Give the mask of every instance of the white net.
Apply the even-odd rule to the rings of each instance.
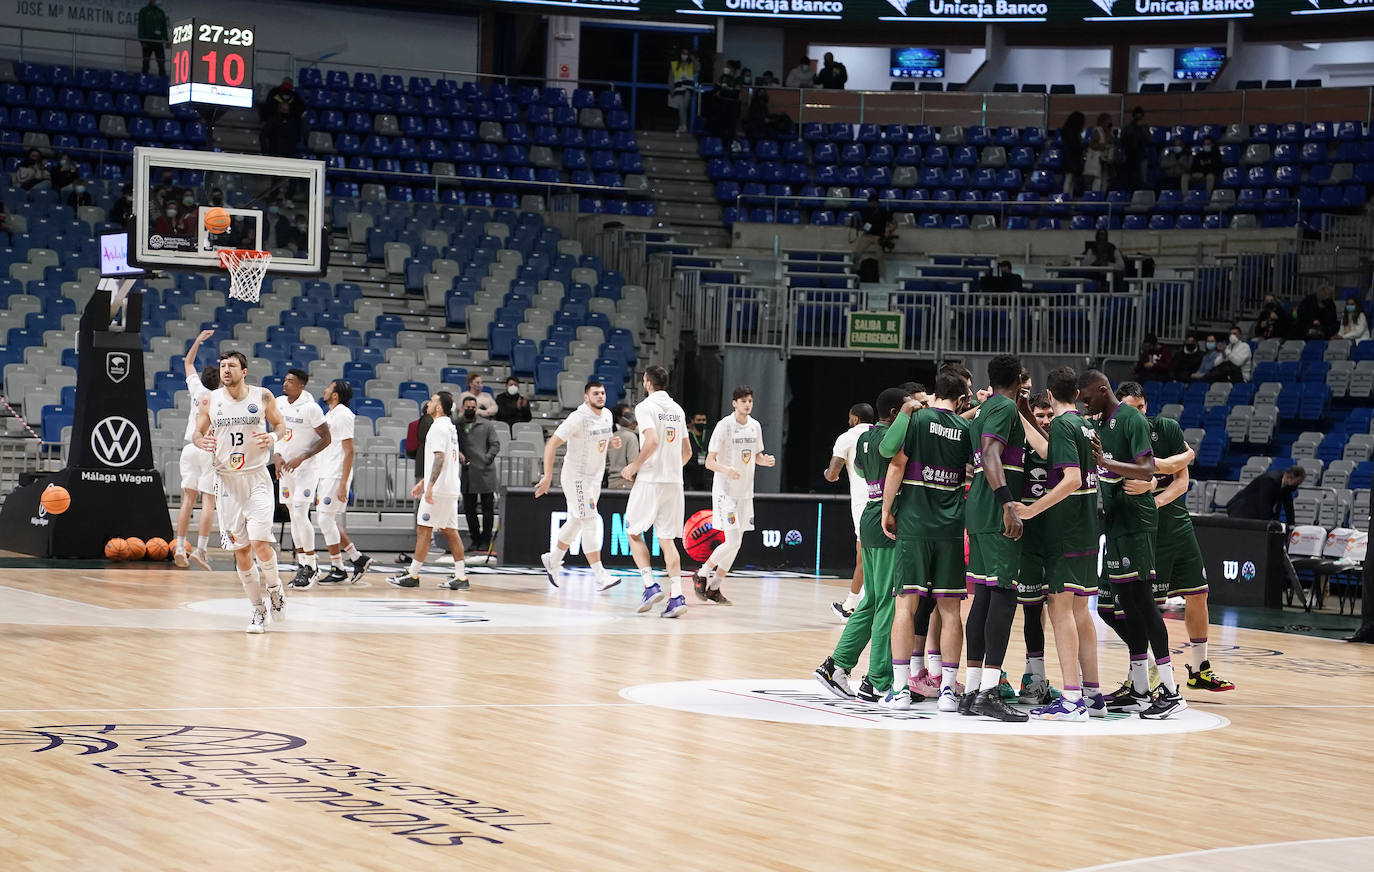
[[[271,258],[270,252],[254,250],[232,249],[222,249],[218,251],[221,264],[231,275],[231,284],[228,294],[230,298],[251,302],[258,302],[262,283]]]

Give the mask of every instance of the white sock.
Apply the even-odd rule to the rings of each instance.
[[[560,542],[556,542],[553,547],[551,553],[554,559],[554,562],[561,565],[562,562],[569,549]]]
[[[203,552],[207,551],[209,545],[210,537],[208,536],[199,536],[197,542],[197,549]]]
[[[1000,683],[1000,668],[996,668],[984,666],[981,675],[980,688],[980,692],[996,691]]]
[[[940,674],[943,667],[941,653],[939,650],[932,650],[928,649],[926,652],[926,668],[932,674]]]
[[[682,595],[682,588],[680,576],[674,575],[670,579],[670,595],[673,597],[677,597]]]
[[[313,553],[304,553],[299,556],[299,564],[314,569],[318,568],[315,554]]]
[[[594,562],[589,561],[589,567],[597,577],[603,576],[607,574],[602,562],[598,560]]]
[[[354,544],[350,543],[350,545],[345,549],[344,554],[350,561],[355,561],[361,557],[361,553]]]
[[[1069,702],[1075,702],[1083,697],[1082,690],[1070,689],[1065,689],[1062,693],[1064,699]]]
[[[905,688],[908,688],[911,671],[909,661],[893,660],[893,668],[894,676],[892,690],[895,693]]]
[[[1201,671],[1203,663],[1208,661],[1208,642],[1204,640],[1200,642],[1192,642],[1189,649],[1190,664],[1193,672],[1197,672]]]
[[[982,668],[970,666],[966,668],[966,691],[975,692],[979,689]]]
[[[420,574],[422,566],[422,562],[418,560],[412,559],[410,562],[408,570],[408,574],[412,577],[418,578]]]
[[[330,561],[331,567],[342,569],[343,567],[343,554],[330,554]]]
[[[461,580],[467,577],[465,562],[464,560],[455,560],[454,569],[454,577]]]
[[[1147,659],[1130,660],[1130,679],[1132,686],[1137,693],[1143,693],[1148,694],[1149,690],[1149,678],[1148,673],[1149,665]]]
[[[844,601],[842,607],[846,611],[851,611],[856,608],[861,598],[862,594],[857,594],[850,592]]]
[[[655,584],[652,569],[641,569],[640,574],[643,582],[643,586],[647,588]]]
[[[1177,692],[1177,688],[1175,676],[1173,670],[1172,661],[1159,666],[1158,670],[1161,686],[1168,692],[1172,694]]]
[[[1037,657],[1028,657],[1027,662],[1026,671],[1035,677],[1041,679],[1046,679],[1044,655]]]
[[[257,568],[256,565],[248,570],[237,570],[237,574],[248,597],[255,606],[263,606],[262,589]]]
[[[267,561],[257,560],[256,562],[260,572],[263,584],[270,589],[280,588],[281,582],[280,574],[275,550],[274,549],[271,556]]]
[[[956,686],[957,676],[958,670],[957,666],[941,666],[941,684],[942,690],[946,688],[954,690]]]
[[[924,659],[922,650],[918,649],[912,653],[909,659],[909,668],[912,675],[919,677],[924,668]]]

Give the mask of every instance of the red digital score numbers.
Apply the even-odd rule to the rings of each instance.
[[[254,29],[250,26],[211,23],[194,19],[185,19],[174,24],[172,30],[172,65],[168,103],[177,104],[186,102],[249,108],[253,105],[253,63]]]

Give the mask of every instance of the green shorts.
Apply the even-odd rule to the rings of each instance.
[[[1053,555],[1046,551],[1053,548],[1048,539],[1047,532],[1036,518],[1026,522],[1021,540],[1020,571],[1016,585],[1017,599],[1020,604],[1027,605],[1043,604],[1046,600],[1046,585]]]
[[[1188,596],[1208,593],[1208,586],[1204,563],[1195,534],[1190,530],[1179,530],[1157,540],[1155,569],[1156,575],[1153,590],[1156,601],[1161,603],[1170,596]]]
[[[1143,580],[1152,583],[1155,575],[1155,535],[1152,531],[1113,536],[1108,534],[1103,564],[1103,571],[1110,583],[1127,583]]]
[[[1046,570],[1048,591],[1053,595],[1068,592],[1087,597],[1098,593],[1098,559],[1096,553],[1070,556],[1058,556],[1049,561]]]
[[[970,554],[966,580],[974,583],[1011,590],[1015,590],[1020,577],[1022,541],[1008,538],[1001,533],[970,533]]]
[[[967,595],[965,581],[965,565],[962,539],[898,539],[892,577],[892,591],[894,596],[920,595],[934,597],[964,599]]]

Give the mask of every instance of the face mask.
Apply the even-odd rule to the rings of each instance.
[[[464,410],[464,419],[470,422],[475,420],[476,415],[476,411],[472,409]]]
[[[1202,149],[1205,152],[1211,152],[1214,148],[1210,145],[1204,145]]]
[[[268,212],[272,215],[277,215],[279,212],[279,207],[274,205],[269,207]]]
[[[189,206],[194,205],[194,197],[185,197],[182,201],[184,205]]]
[[[689,55],[685,54],[681,55],[680,60],[685,63],[689,61]]]
[[[1236,334],[1232,334],[1229,341],[1233,344],[1237,344],[1241,342],[1241,337]]]
[[[84,186],[79,185],[75,187],[76,194],[82,194],[86,190]]]
[[[1183,151],[1182,147],[1176,146],[1172,148],[1172,152],[1177,155]]]
[[[1354,313],[1358,308],[1354,305],[1347,305],[1346,310],[1349,313]]]
[[[1204,344],[1209,352],[1215,350],[1216,345],[1215,341],[1209,341]]]
[[[166,212],[167,217],[174,218],[178,215],[177,210],[173,209],[167,209]]]
[[[518,386],[514,385],[508,385],[507,390],[507,394],[511,396],[516,396],[519,392]]]

